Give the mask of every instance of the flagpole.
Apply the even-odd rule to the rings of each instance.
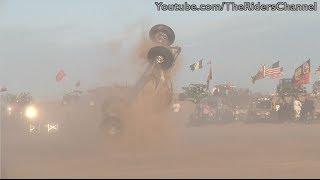
[[[5,92],[0,92],[0,179],[2,179],[6,178],[5,171],[4,163],[5,160],[3,154],[4,156],[4,151],[3,141],[4,135],[3,128],[3,124],[6,114],[5,116],[6,110],[5,103],[2,101],[4,101],[4,97],[3,93]]]
[[[309,82],[310,80],[309,84],[312,86],[312,82],[315,82],[311,80],[313,79],[313,77],[311,69],[312,64],[311,66],[311,61],[310,57],[308,61],[310,62],[309,73],[310,77]],[[311,88],[312,88],[313,87],[311,87]]]
[[[210,93],[210,80],[212,80],[212,68],[211,59],[208,64],[210,64],[209,73],[207,77],[207,89]]]
[[[210,80],[212,79],[208,79],[208,88],[207,86],[208,90],[209,92],[210,90]],[[210,62],[209,75],[211,72],[211,59]]]
[[[4,154],[3,149],[4,146],[3,145],[2,139],[3,141],[3,125],[4,115],[5,117],[4,112],[5,114],[4,108],[6,107],[2,107],[6,104],[3,103],[3,92],[0,92],[0,179],[1,179],[5,178],[4,169],[4,165],[3,152]]]
[[[208,90],[210,91],[210,82],[212,79],[212,63],[210,59],[210,77],[211,75],[208,86]]]
[[[3,169],[2,165],[3,167],[2,160],[2,132],[3,134],[2,129],[2,122],[4,118],[3,111],[2,113],[3,109],[2,111],[3,107],[2,106],[3,96],[1,92],[0,91],[1,96],[0,94],[0,179],[4,178],[2,176],[2,167]]]

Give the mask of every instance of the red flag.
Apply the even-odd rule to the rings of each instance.
[[[63,70],[59,70],[56,76],[56,81],[58,82],[62,80],[63,80],[63,79],[66,75],[64,71]]]
[[[311,75],[310,60],[307,61],[300,66],[295,70],[293,80],[293,84],[296,86],[300,86],[304,84],[308,84],[310,83]]]

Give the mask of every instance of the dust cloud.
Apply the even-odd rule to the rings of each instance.
[[[281,124],[245,124],[238,122],[230,124],[217,124],[200,127],[187,127],[188,118],[195,108],[193,103],[180,101],[181,109],[180,113],[173,113],[171,107],[172,93],[164,86],[155,92],[154,85],[151,81],[143,88],[132,102],[128,103],[128,96],[131,92],[134,82],[130,84],[120,84],[95,89],[75,103],[63,106],[60,100],[56,102],[37,102],[37,106],[41,107],[40,134],[30,134],[28,124],[22,119],[12,119],[3,121],[1,146],[2,154],[1,164],[3,168],[1,178],[8,178],[214,178],[275,178],[313,178],[319,176],[320,160],[318,154],[320,147],[318,140],[319,124],[306,125],[285,123]],[[145,55],[152,44],[143,36],[137,42],[126,58],[123,54],[123,41],[114,42],[110,44],[110,49],[119,59],[123,58],[129,68],[140,70],[136,72],[137,77],[142,74],[145,62]],[[101,127],[102,113],[102,105],[106,100],[114,107],[117,114],[124,122],[124,133],[118,137],[110,140]],[[172,71],[165,73],[167,83],[172,81],[181,68],[181,56]],[[46,124],[52,121],[59,123],[59,131],[55,134],[47,133]],[[105,79],[123,75],[123,68],[115,68]],[[95,102],[94,106],[88,106],[91,101]]]
[[[131,149],[135,151],[144,151],[150,148],[163,150],[169,143],[173,144],[176,139],[177,130],[174,130],[172,124],[173,120],[167,112],[171,110],[172,92],[167,88],[158,88],[156,93],[154,82],[150,81],[139,93],[132,103],[123,105],[118,112],[119,116],[123,119],[125,128],[123,137],[121,139],[121,145],[125,147],[124,149],[129,150]],[[146,57],[150,48],[156,45],[149,40],[142,36],[141,36],[132,52],[130,53],[130,57],[127,63],[133,68],[148,63]],[[170,84],[174,76],[174,72],[178,69],[174,68],[175,71],[171,71],[165,72],[165,82]],[[124,99],[127,99],[126,95],[124,95]],[[117,76],[115,73],[113,76]]]
[[[157,93],[155,91],[153,82],[149,82],[143,90],[138,95],[132,104],[124,104],[117,113],[123,119],[125,128],[125,133],[121,139],[122,145],[127,150],[133,149],[136,150],[145,150],[152,147],[157,147],[157,149],[166,147],[164,144],[175,141],[177,136],[177,130],[173,130],[172,125],[173,120],[168,113],[171,109],[172,92],[170,92],[165,88],[159,88]],[[108,43],[108,47],[113,56],[116,57],[121,58],[128,69],[134,69],[141,74],[145,70],[145,66],[148,62],[146,57],[148,52],[151,47],[157,46],[158,45],[150,41],[146,35],[148,35],[147,28],[142,28],[147,26],[145,20],[134,24],[125,29],[124,36],[109,42]],[[166,83],[171,83],[179,68],[181,59],[179,58],[173,69],[165,73]],[[124,44],[132,42],[133,41],[133,46],[124,61]],[[122,67],[113,68],[111,77],[123,76],[121,69]],[[116,96],[109,92],[108,96]],[[123,94],[123,99],[127,98],[125,94]],[[138,36],[136,40],[132,38]],[[135,82],[133,84],[134,87]]]

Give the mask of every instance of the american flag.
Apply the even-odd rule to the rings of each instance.
[[[270,68],[266,68],[265,72],[265,76],[267,76],[271,78],[271,79],[275,79],[280,78],[283,74],[283,67],[280,67],[280,64],[278,60],[277,62],[273,64]]]

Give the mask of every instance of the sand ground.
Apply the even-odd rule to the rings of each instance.
[[[47,108],[47,114],[51,114],[49,118],[61,121],[59,134],[49,136],[44,129],[37,137],[26,133],[23,123],[4,121],[2,131],[3,135],[2,142],[2,178],[9,178],[316,178],[320,177],[320,144],[318,140],[320,136],[320,124],[298,124],[286,123],[280,124],[262,123],[248,124],[237,122],[226,124],[215,124],[198,127],[186,127],[187,118],[192,109],[192,104],[183,104],[180,114],[169,114],[171,131],[168,136],[163,136],[163,143],[158,143],[152,148],[146,144],[132,143],[124,148],[117,148],[117,142],[108,142],[99,130],[99,124],[93,110],[83,108],[81,111],[67,110],[62,111],[57,108]],[[151,139],[163,135],[150,132],[147,136]],[[164,133],[168,131],[158,131]],[[126,142],[130,141],[131,136]]]

